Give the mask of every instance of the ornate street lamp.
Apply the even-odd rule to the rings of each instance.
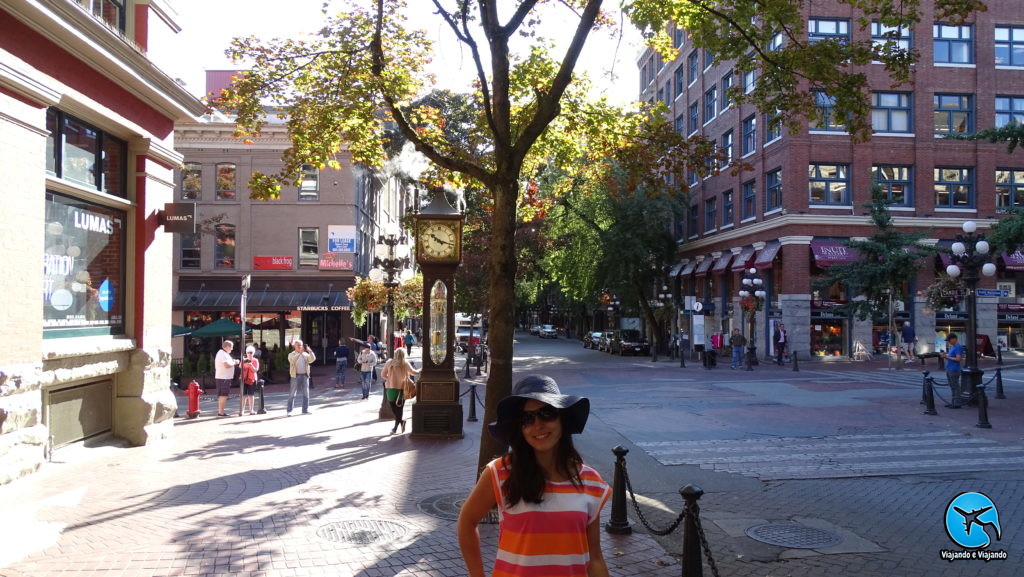
[[[384,351],[390,357],[394,343],[393,333],[395,328],[394,315],[394,291],[402,282],[413,278],[413,271],[410,267],[410,247],[406,237],[397,225],[392,224],[387,226],[380,236],[374,250],[373,268],[369,271],[368,277],[375,282],[383,282],[386,290],[387,299],[384,310],[383,334],[384,340]],[[382,390],[382,401],[378,416],[382,420],[395,418]]]
[[[996,265],[990,262],[990,246],[983,234],[976,232],[977,224],[972,221],[965,221],[962,226],[963,233],[957,235],[952,247],[952,263],[946,269],[947,274],[954,279],[962,274],[968,288],[967,293],[967,338],[965,344],[967,353],[966,360],[967,366],[963,368],[962,374],[969,384],[972,401],[981,382],[984,372],[978,368],[977,341],[977,301],[976,288],[980,279],[979,271],[985,276],[992,277],[996,272]],[[960,399],[953,399],[953,403],[958,404]]]
[[[753,371],[753,365],[757,363],[756,330],[756,312],[762,309],[762,304],[767,295],[763,288],[763,281],[756,268],[751,267],[745,271],[741,282],[742,286],[738,294],[741,298],[741,308],[748,317],[749,332],[748,337],[748,344],[745,357],[746,371]]]
[[[659,291],[656,294],[658,300],[656,303],[658,308],[662,308],[671,304],[673,296],[669,290],[667,285],[662,284]],[[655,342],[651,345],[652,362],[657,362],[658,346],[661,342],[661,337],[664,335],[655,335]]]

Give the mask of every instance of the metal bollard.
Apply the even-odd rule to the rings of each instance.
[[[1003,388],[1003,381],[1001,372],[1001,368],[996,368],[996,393],[995,398],[1000,399],[1006,399]]]
[[[793,366],[793,372],[799,372],[798,359],[798,355],[797,351],[794,350],[791,354]]]
[[[921,398],[920,404],[926,404],[926,397],[924,385],[927,381],[930,372],[925,370],[926,371],[922,371],[923,379]]]
[[[986,386],[983,384],[979,384],[976,388],[976,393],[978,408],[978,422],[975,427],[987,429],[992,428],[992,427],[988,420],[987,409],[988,404],[985,390]]]
[[[928,376],[928,372],[926,370],[922,387],[923,401],[925,405],[925,409],[923,414],[930,415],[936,415],[934,396],[934,379]]]
[[[686,356],[683,350],[681,348],[680,351],[679,357],[680,361],[680,368],[686,368],[685,357]]]
[[[684,524],[682,558],[682,577],[703,577],[703,563],[698,522],[699,510],[698,500],[704,493],[700,487],[693,485],[688,485],[679,491],[685,502],[684,508],[686,512]]]
[[[259,391],[259,408],[256,414],[266,414],[265,406],[264,387],[266,382],[262,379],[257,380],[257,387]]]
[[[997,345],[997,365],[1001,365],[1003,364],[1002,353],[1002,347],[1001,345]]]
[[[616,446],[611,450],[616,457],[613,484],[612,505],[610,521],[605,525],[605,531],[611,534],[628,535],[632,533],[631,524],[628,520],[626,512],[627,505],[626,501],[625,470],[624,456],[630,451],[622,446]]]
[[[476,414],[477,397],[476,392],[476,386],[478,386],[474,383],[470,385],[470,395],[469,399],[470,405],[468,412],[467,422],[475,422],[478,420]]]

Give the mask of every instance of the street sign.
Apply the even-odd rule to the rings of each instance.
[[[1009,298],[1009,290],[991,289],[977,289],[976,292],[978,296],[987,297],[992,297]]]
[[[693,309],[695,312],[699,312],[703,310],[703,305],[701,302],[697,301],[693,303]]]

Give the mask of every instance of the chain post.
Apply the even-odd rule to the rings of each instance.
[[[471,382],[470,387],[470,394],[468,415],[467,422],[477,422],[476,407],[476,384]]]
[[[1001,372],[1003,368],[996,368],[996,391],[995,398],[1000,399],[1007,399],[1004,393],[1003,384],[1003,380]]]
[[[611,518],[605,526],[605,531],[611,534],[628,535],[633,532],[627,516],[625,462],[624,457],[630,451],[622,446],[616,446],[611,450],[616,457],[613,485]]]
[[[933,389],[934,385],[934,379],[928,375],[928,371],[925,371],[925,377],[923,383],[923,391],[925,407],[923,414],[930,415],[936,415],[937,413],[935,408],[934,391]]]
[[[685,515],[683,533],[682,566],[682,577],[703,577],[703,562],[701,548],[699,522],[699,506],[697,502],[704,492],[699,486],[687,485],[679,491],[685,502],[684,509]]]
[[[791,355],[793,367],[792,372],[799,372],[798,357],[798,351],[792,350]]]
[[[978,422],[975,427],[989,429],[992,427],[988,420],[987,409],[988,405],[987,396],[985,391],[986,387],[985,384],[979,384],[976,388],[976,393],[978,408]]]

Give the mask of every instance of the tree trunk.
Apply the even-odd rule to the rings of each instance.
[[[487,385],[477,473],[492,459],[505,453],[508,448],[493,439],[489,433],[487,425],[495,420],[497,403],[511,392],[513,376],[512,360],[513,356],[515,283],[517,265],[515,249],[516,215],[516,206],[518,195],[517,173],[502,179],[491,188],[495,201],[493,215],[493,231],[490,249],[489,316],[489,331],[488,340],[491,363]]]

